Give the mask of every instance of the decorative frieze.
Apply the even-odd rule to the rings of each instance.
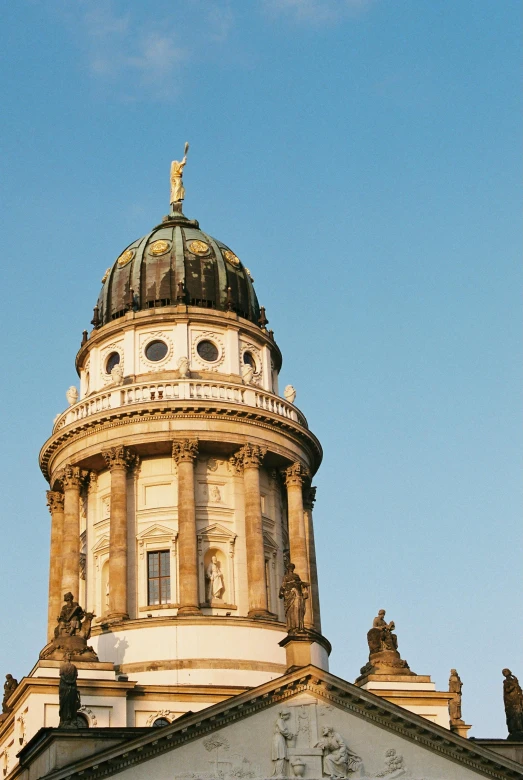
[[[198,455],[198,439],[182,439],[173,441],[172,446],[172,456],[175,462],[178,464],[182,462],[189,462],[193,463],[196,459]]]

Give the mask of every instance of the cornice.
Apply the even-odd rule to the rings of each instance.
[[[435,724],[315,667],[309,666],[184,718],[161,730],[160,734],[147,734],[119,747],[106,750],[83,761],[79,761],[46,776],[47,780],[59,780],[80,777],[91,780],[107,777],[156,757],[188,742],[197,739],[301,693],[309,692],[341,709],[398,735],[411,742],[486,777],[498,780],[513,780],[522,778],[521,766],[463,738]]]
[[[70,424],[48,439],[40,450],[39,459],[40,467],[47,482],[50,478],[48,467],[51,457],[62,445],[114,427],[126,426],[138,423],[180,419],[234,420],[267,430],[275,429],[287,436],[308,449],[317,470],[322,460],[322,448],[316,436],[298,423],[264,410],[248,407],[236,407],[230,404],[217,402],[210,403],[194,402],[184,400],[178,408],[166,403],[146,402],[128,407],[119,407],[113,410],[106,410],[77,422]]]

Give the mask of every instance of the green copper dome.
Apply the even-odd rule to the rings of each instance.
[[[234,311],[240,316],[259,324],[260,309],[249,272],[228,246],[200,230],[198,222],[178,213],[165,218],[162,224],[156,227],[148,234],[130,244],[105,274],[93,321],[96,328],[123,316],[126,312],[182,304],[225,311]]]

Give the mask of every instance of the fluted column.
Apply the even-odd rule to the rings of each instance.
[[[245,529],[247,549],[247,572],[249,608],[248,617],[271,617],[267,602],[267,590],[260,489],[260,482],[259,469],[267,448],[247,443],[237,452],[233,459],[237,471],[243,472],[245,504]]]
[[[310,597],[312,612],[312,620],[314,629],[321,634],[321,626],[319,592],[317,568],[315,546],[313,520],[312,513],[316,495],[316,487],[305,484],[303,491],[303,497],[305,528],[308,555],[310,583]]]
[[[110,518],[109,561],[109,612],[107,617],[112,620],[119,620],[128,619],[127,566],[127,548],[128,544],[127,523],[127,471],[136,462],[136,457],[133,452],[121,445],[103,451],[102,454],[111,475]]]
[[[198,443],[196,439],[185,439],[174,441],[172,447],[172,456],[177,465],[178,475],[178,549],[179,571],[179,602],[178,615],[197,615],[201,614],[199,607],[196,520],[194,466],[198,452]]]
[[[296,573],[305,581],[310,583],[310,576],[303,502],[303,483],[309,479],[309,471],[296,461],[284,471],[287,490],[290,559],[295,566]],[[311,598],[306,600],[305,626],[310,628],[313,624],[312,615]]]
[[[62,479],[64,498],[63,543],[62,549],[63,561],[61,591],[61,596],[70,591],[77,600],[79,592],[80,518],[80,506],[79,502],[81,481],[81,473],[79,467],[69,465],[65,467]]]
[[[49,579],[48,614],[48,642],[54,637],[54,629],[57,623],[57,618],[60,612],[62,603],[62,584],[64,517],[64,494],[57,491],[47,491],[47,503],[51,516],[50,564]]]

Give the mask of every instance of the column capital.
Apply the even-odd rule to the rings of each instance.
[[[283,470],[284,479],[287,487],[291,485],[298,486],[302,486],[306,480],[310,479],[310,471],[299,462],[295,462]]]
[[[52,516],[57,510],[63,512],[64,508],[64,497],[62,492],[56,491],[50,491],[46,491],[47,505]]]
[[[312,512],[316,498],[317,487],[305,484],[303,488],[303,499],[304,507]]]
[[[120,468],[129,469],[136,463],[136,455],[132,450],[122,445],[118,445],[104,450],[101,453],[109,470]]]
[[[79,467],[70,465],[66,465],[62,474],[61,479],[64,489],[71,488],[77,488],[79,489],[81,485],[82,475],[81,469]]]
[[[247,443],[238,450],[230,459],[231,466],[235,469],[238,474],[242,473],[245,468],[259,468],[267,451],[267,447],[253,444]]]
[[[172,441],[172,457],[177,464],[181,462],[189,462],[193,463],[196,459],[198,454],[198,439],[181,439]]]

